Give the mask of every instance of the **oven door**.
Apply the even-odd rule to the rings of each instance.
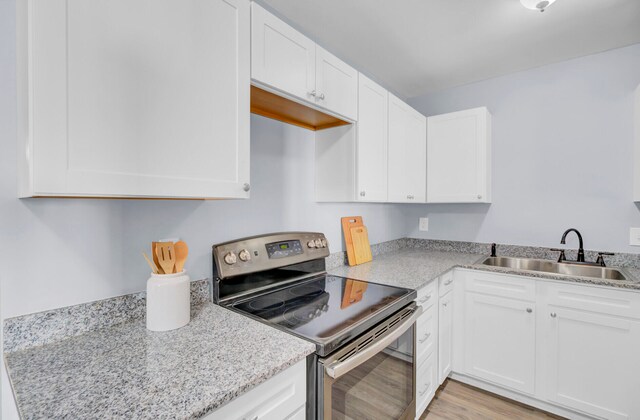
[[[421,309],[412,304],[392,316],[335,353],[324,359],[319,359],[318,368],[318,393],[317,418],[327,420],[350,419],[402,420],[415,418],[415,381],[416,361],[415,320],[419,316]]]

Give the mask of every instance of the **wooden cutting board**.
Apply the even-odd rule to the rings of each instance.
[[[356,265],[353,244],[351,232],[351,227],[363,226],[362,216],[352,216],[350,217],[345,217],[341,218],[342,229],[345,241],[345,246],[347,254],[348,260],[350,266]]]
[[[368,237],[368,232],[365,226],[353,226],[350,228],[351,232],[351,240],[352,238],[354,256],[355,264],[349,264],[352,265],[357,265],[368,262],[372,260],[372,255]]]

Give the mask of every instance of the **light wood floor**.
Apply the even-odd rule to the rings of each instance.
[[[434,399],[419,420],[505,420],[562,419],[562,418],[513,401],[507,400],[497,395],[448,379],[438,391]]]

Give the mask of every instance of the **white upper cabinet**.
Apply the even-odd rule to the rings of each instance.
[[[427,118],[427,203],[491,203],[491,116],[487,109],[483,107],[431,117]]]
[[[401,203],[426,202],[426,161],[427,157],[426,144],[426,117],[393,95],[389,93],[388,130],[388,201]]]
[[[634,112],[634,201],[640,202],[640,85],[635,89]]]
[[[359,78],[357,142],[356,153],[356,171],[357,194],[356,199],[360,201],[387,202],[387,162],[388,128],[388,92],[383,88],[361,74]]]
[[[257,85],[303,101],[315,107],[324,109],[353,121],[357,120],[357,104],[358,72],[283,21],[267,11],[256,3],[252,3],[252,54],[251,77]]]
[[[251,76],[254,80],[285,93],[307,101],[314,101],[316,78],[316,44],[311,40],[257,4],[251,3]]]
[[[68,1],[60,0],[27,0],[18,4],[18,64],[21,196],[76,196],[176,198],[248,198],[249,174],[250,7],[246,0],[155,0]]]
[[[331,111],[355,121],[357,120],[358,102],[358,72],[319,46],[316,46],[316,87],[315,98],[318,105]]]

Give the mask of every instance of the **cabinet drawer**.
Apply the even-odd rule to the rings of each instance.
[[[425,357],[435,349],[436,336],[437,330],[437,306],[432,305],[417,319],[416,326],[417,359],[419,364],[423,361]]]
[[[419,417],[426,408],[434,396],[437,387],[436,368],[436,353],[432,351],[421,364],[419,364],[416,373],[416,399],[417,417]]]
[[[306,403],[306,360],[302,360],[295,365],[282,372],[232,401],[205,417],[206,420],[240,420],[258,418],[262,420],[279,420],[287,418],[300,419],[304,418],[304,410]]]
[[[536,298],[536,282],[535,280],[512,276],[474,271],[465,272],[466,283],[465,290],[472,292],[534,302]]]
[[[588,286],[583,286],[576,284],[563,284],[547,283],[539,285],[550,306],[559,306],[592,312],[625,317],[636,319],[640,319],[640,293],[630,291]]]
[[[447,293],[453,289],[454,275],[454,271],[450,269],[450,271],[440,276],[438,288],[439,292],[439,296],[443,296]]]
[[[437,286],[438,282],[435,280],[418,290],[417,294],[416,303],[424,308],[430,307],[437,299]]]

